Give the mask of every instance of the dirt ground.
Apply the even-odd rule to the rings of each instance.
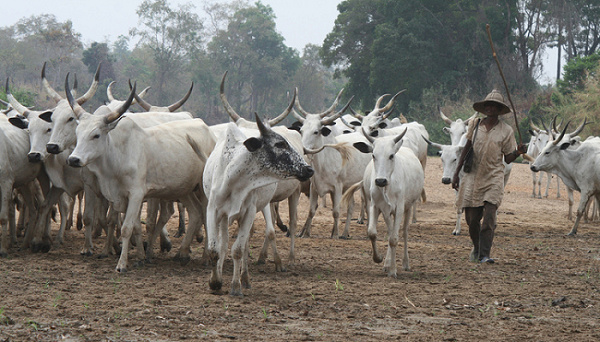
[[[566,237],[573,223],[567,219],[566,191],[562,184],[561,198],[557,199],[555,184],[548,199],[532,199],[531,194],[531,176],[527,164],[515,164],[498,217],[498,224],[492,255],[498,261],[494,265],[469,263],[470,242],[465,228],[460,236],[450,235],[455,225],[454,193],[450,186],[441,184],[441,166],[439,158],[429,158],[426,174],[427,203],[419,205],[418,222],[410,226],[409,238],[410,272],[399,269],[397,279],[387,277],[382,264],[372,262],[370,242],[366,239],[366,226],[352,221],[350,241],[329,239],[332,222],[330,210],[320,207],[314,220],[311,239],[296,239],[296,264],[277,274],[271,261],[262,266],[255,263],[262,244],[264,225],[260,214],[251,243],[252,262],[250,269],[252,288],[244,291],[243,298],[212,294],[208,286],[210,270],[199,262],[203,246],[195,242],[191,262],[184,266],[173,260],[181,239],[172,237],[174,248],[169,253],[157,254],[156,261],[123,274],[115,273],[116,257],[105,259],[80,256],[79,251],[83,243],[83,233],[74,229],[67,232],[64,245],[44,255],[11,248],[8,258],[0,259],[0,341],[173,341],[177,340],[244,341],[370,341],[393,340],[418,341],[468,341],[479,340],[502,341],[588,341],[600,339],[600,231],[597,223],[582,223],[576,237]],[[278,231],[277,243],[281,255],[286,257],[290,240]],[[224,279],[228,294],[232,265],[230,258],[225,264]],[[299,224],[303,224],[307,213],[307,199],[302,197]],[[380,219],[380,248],[386,248],[383,225]],[[177,216],[168,223],[171,236],[176,232]],[[95,240],[97,255],[104,242],[103,237]],[[130,252],[130,265],[135,259]]]

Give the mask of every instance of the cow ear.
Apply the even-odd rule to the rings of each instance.
[[[377,137],[379,135],[379,131],[375,130],[376,131],[372,131],[369,135],[372,137]]]
[[[292,125],[292,126],[287,128],[290,130],[293,130],[299,132],[300,132],[300,128],[301,130],[300,126],[296,126]]]
[[[364,153],[372,153],[372,147],[369,145],[363,142],[357,142],[352,145],[361,152]]]
[[[8,119],[11,124],[21,129],[27,129],[28,127],[28,121],[25,117],[21,115],[17,115]]]
[[[383,129],[387,127],[388,126],[387,123],[383,122],[381,123],[377,126],[381,129]]]
[[[323,127],[321,130],[321,134],[324,136],[328,136],[332,131],[328,128],[327,127]]]
[[[245,141],[244,142],[245,147],[251,152],[255,152],[257,150],[262,147],[262,140],[259,139],[254,137],[250,137],[252,138],[249,138]]]
[[[437,151],[437,155],[441,157],[442,155],[442,151]]]
[[[529,132],[531,136],[535,136],[535,134],[533,130],[531,129],[529,129],[528,132]]]
[[[449,134],[450,134],[450,131],[448,127],[443,127],[442,129],[444,133]]]
[[[571,143],[569,142],[564,142],[566,143],[562,143],[560,147],[561,150],[564,150],[571,146]]]
[[[47,122],[52,122],[51,117],[53,113],[52,111],[47,111],[43,113],[39,115],[40,116],[38,117]]]
[[[352,121],[349,123],[353,126],[361,126],[361,122],[356,120]]]

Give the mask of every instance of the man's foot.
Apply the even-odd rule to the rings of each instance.
[[[472,262],[478,262],[479,260],[479,253],[474,250],[476,249],[473,248],[470,253],[469,257],[469,261]]]
[[[495,263],[495,260],[489,257],[483,257],[480,262],[483,263],[487,263],[491,264]]]

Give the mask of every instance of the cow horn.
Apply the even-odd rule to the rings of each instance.
[[[431,146],[440,150],[442,149],[443,145],[439,144],[440,143],[435,143],[431,141],[422,135],[421,135],[423,139],[427,142],[428,145],[432,145]]]
[[[568,121],[563,130],[558,138],[553,141],[553,145],[556,145],[561,141],[565,134],[566,130],[567,129],[570,122],[571,121]]]
[[[0,103],[3,104],[3,105],[8,107],[9,105],[9,103],[4,101],[5,100],[0,99]]]
[[[147,92],[151,87],[149,86],[145,88],[138,94],[134,94],[134,100],[132,101],[132,105],[137,103],[138,104],[147,111],[151,111],[152,107],[152,105],[151,105],[144,100],[143,99]],[[129,78],[128,83],[131,92],[132,86],[131,81]]]
[[[224,92],[224,84],[228,71],[224,71],[226,72],[223,75],[222,80],[220,86],[220,96],[223,104],[227,112],[233,121],[234,122],[236,122],[241,118],[235,111],[229,103],[226,98],[226,96]]]
[[[328,109],[321,113],[316,114],[314,115],[319,115],[320,118],[323,118],[329,115],[334,111],[337,106],[339,102],[339,100],[344,90],[343,87],[339,92],[335,99],[333,103]],[[302,115],[306,116],[310,114],[305,110],[304,110],[300,104],[299,100],[299,96],[296,96],[295,105]],[[296,91],[298,91],[297,88]]]
[[[55,102],[58,102],[64,98],[58,94],[50,85],[46,77],[46,71],[45,73],[46,67],[47,62],[44,62],[41,73],[42,83],[47,93],[52,97]]]
[[[270,134],[270,130],[271,131],[262,121],[259,116],[255,111],[254,113],[255,117],[258,128],[261,135],[262,136],[264,136]]]
[[[167,107],[171,113],[178,109],[187,101],[191,94],[193,89],[194,83],[192,82],[190,88],[184,97],[177,102]]]
[[[395,94],[386,105],[384,108],[379,109],[379,112],[382,113],[387,111],[391,109],[394,103],[396,98],[402,93],[407,90],[405,89],[404,89]]]
[[[292,113],[295,118],[301,123],[303,124],[305,120],[305,118],[303,117],[297,112],[293,109],[292,108]]]
[[[438,105],[438,109],[440,116],[444,122],[448,125],[450,125],[454,122],[448,118],[442,111],[440,107]]]
[[[134,99],[136,90],[136,86],[137,82],[134,82],[133,88],[131,90],[130,94],[125,102],[119,108],[119,109],[108,114],[104,117],[104,122],[107,124],[113,122],[118,119],[121,115],[127,111],[127,110],[131,105]]]
[[[374,108],[374,111],[379,111],[379,107],[382,101],[386,96],[390,96],[390,94],[383,94],[385,95],[381,95],[377,100]]]
[[[546,126],[544,121],[543,120],[541,121],[544,128],[550,137],[554,140],[556,137],[553,131],[551,130]]]
[[[349,107],[354,97],[353,95],[348,102],[341,110],[334,114],[325,118],[321,119],[321,123],[324,125],[328,125],[332,123],[344,113]]]
[[[296,90],[295,88],[294,93],[292,99],[289,104],[287,108],[278,116],[272,119],[268,120],[268,122],[271,127],[279,123],[289,115],[289,114],[293,109],[296,97]]]
[[[19,102],[15,98],[10,91],[9,86],[9,78],[7,78],[6,83],[5,92],[8,100],[10,104],[17,112],[26,117],[28,117],[28,116],[30,112],[28,108],[24,106]]]
[[[352,107],[349,108],[355,118],[359,119],[361,122],[364,116],[363,115],[358,113],[354,111]]]
[[[540,128],[536,126],[533,122],[533,120],[530,120],[530,127],[535,131],[540,132],[541,130]]]
[[[394,142],[395,144],[399,142],[403,137],[406,133],[408,128],[407,126],[404,131],[395,138],[394,137]]]
[[[107,97],[110,102],[116,101],[112,93],[112,87],[116,82],[117,81],[111,81],[107,87]]]
[[[94,76],[94,80],[90,86],[90,87],[87,92],[77,99],[77,103],[81,105],[82,105],[93,97],[98,88],[101,63],[98,66]]]
[[[362,134],[363,134],[368,141],[372,144],[375,142],[375,138],[370,136],[365,130],[364,127],[361,127]]]
[[[395,104],[388,112],[383,114],[382,117],[383,120],[387,119],[395,110],[396,108]]]
[[[470,121],[476,118],[478,114],[478,112],[475,112],[473,115],[466,120],[464,122],[465,125],[468,125]]]
[[[575,129],[576,130],[569,134],[572,137],[578,135],[582,131],[585,126],[587,122],[587,117],[586,117],[581,125]]]
[[[85,111],[78,102],[75,101],[71,92],[71,90],[69,86],[69,73],[67,73],[65,83],[65,91],[69,104],[71,107],[77,118],[80,118],[81,114],[85,112]]]

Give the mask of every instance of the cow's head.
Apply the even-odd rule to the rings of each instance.
[[[86,165],[93,161],[101,155],[106,148],[109,131],[115,128],[122,115],[129,107],[133,101],[136,88],[135,83],[128,98],[122,106],[118,110],[114,111],[105,106],[99,107],[93,115],[85,111],[73,98],[69,91],[68,73],[67,75],[65,86],[68,101],[79,123],[76,129],[76,134],[77,142],[75,148],[67,160],[68,165],[75,167],[81,167]]]
[[[260,133],[260,137],[252,137],[245,140],[244,145],[249,152],[252,153],[253,159],[258,161],[259,165],[274,174],[281,178],[296,178],[301,181],[306,181],[314,174],[314,170],[305,162],[303,158],[295,149],[291,147],[287,140],[272,130],[269,126],[264,124],[256,113],[255,115],[258,128]]]
[[[550,171],[556,167],[559,163],[561,158],[561,152],[569,148],[572,142],[570,134],[565,134],[567,127],[568,129],[569,122],[568,122],[559,136],[551,139],[541,151],[535,160],[531,165],[530,168],[533,172],[544,171]],[[552,132],[548,131],[548,134],[552,136]],[[577,134],[581,131],[575,130]]]
[[[450,184],[455,172],[458,165],[458,161],[462,152],[464,145],[444,145],[433,142],[428,139],[424,137],[422,138],[431,146],[439,150],[439,154],[441,158],[443,170],[442,179],[442,184]]]
[[[439,113],[442,119],[448,126],[442,129],[446,134],[450,135],[452,145],[456,145],[460,143],[461,138],[467,131],[468,124],[472,120],[477,117],[477,112],[469,118],[465,120],[460,119],[460,118],[454,121],[450,119],[442,112],[441,108],[438,107]]]
[[[382,137],[377,139],[371,138],[366,135],[372,146],[368,145],[363,142],[354,143],[353,146],[363,153],[372,153],[373,166],[374,170],[374,181],[376,186],[380,187],[384,187],[388,185],[391,179],[391,176],[394,170],[396,154],[402,145],[403,143],[402,138],[406,133],[407,127],[402,133],[396,136],[390,136]]]

